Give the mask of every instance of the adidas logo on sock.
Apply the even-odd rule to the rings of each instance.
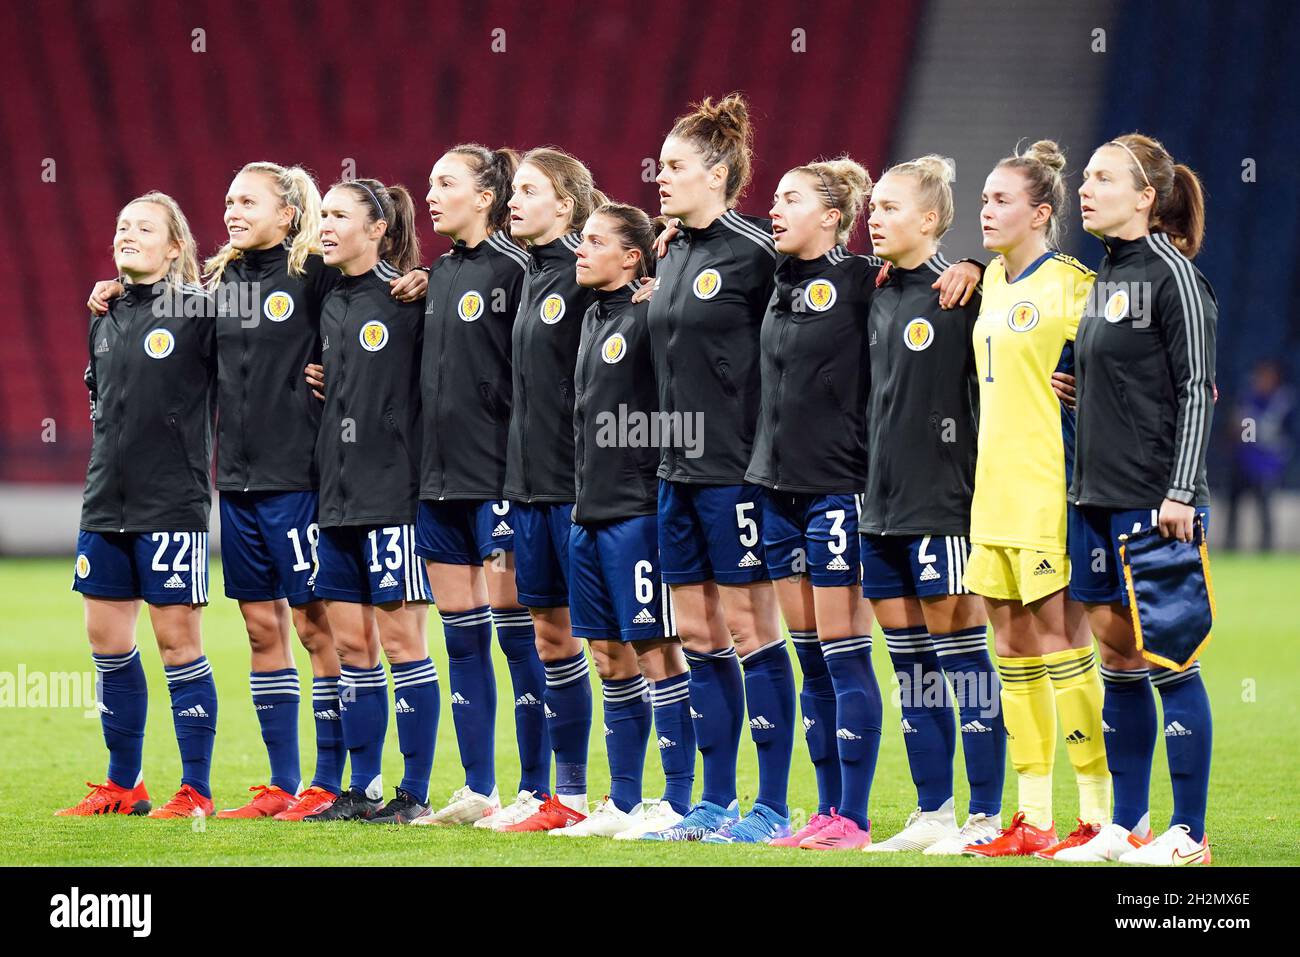
[[[805,732],[809,731],[816,723],[814,719],[804,716],[802,720]]]
[[[1112,733],[1116,730],[1107,724],[1103,718],[1102,727],[1103,733]]]
[[[1169,723],[1164,730],[1165,737],[1191,735],[1193,732],[1182,725],[1179,721],[1176,720]]]
[[[458,692],[453,692],[449,699],[452,705],[465,705],[471,702]]]
[[[1055,574],[1056,570],[1047,559],[1042,559],[1035,569],[1034,575]]]
[[[689,709],[690,718],[695,719],[699,719],[703,718],[703,715],[695,710],[692,705]]]
[[[398,583],[391,573],[386,573],[380,582],[378,588],[386,588],[395,587]]]
[[[179,574],[174,573],[163,585],[164,588],[173,589],[185,588],[186,584]]]
[[[209,716],[202,705],[196,705],[192,707],[181,711],[176,714],[179,717],[205,718]]]
[[[513,534],[513,530],[505,521],[501,521],[494,529],[492,533],[492,537],[499,537]]]
[[[763,563],[756,557],[752,551],[747,551],[739,562],[737,567],[744,568],[760,566]]]
[[[992,729],[976,719],[966,723],[961,726],[962,733],[981,733],[990,732]]]
[[[654,624],[657,620],[654,615],[650,612],[648,608],[643,608],[632,620],[632,624]]]
[[[313,714],[316,719],[327,720],[339,720],[339,716],[338,712],[332,709],[322,710],[314,711]]]
[[[557,717],[556,713],[550,708],[548,704],[544,704],[544,716],[547,718],[553,718]]]
[[[836,731],[836,737],[839,739],[848,741],[857,740],[862,740],[862,737],[845,728],[838,728]]]
[[[750,720],[749,724],[751,729],[760,730],[769,730],[777,727],[762,715],[757,715]]]
[[[1089,735],[1084,734],[1080,729],[1076,729],[1064,738],[1068,744],[1078,744],[1085,743],[1091,740]]]
[[[919,581],[931,581],[939,579],[941,577],[932,564],[927,564],[919,577]]]
[[[532,693],[527,692],[515,699],[515,707],[528,706],[535,706],[541,703]]]
[[[615,733],[609,728],[607,724],[604,727],[604,732],[605,736],[613,735],[611,734]]]
[[[665,736],[660,736],[658,740],[658,747],[660,751],[677,746],[677,742],[674,741]]]
[[[826,570],[844,571],[849,570],[849,567],[841,555],[837,555],[827,563]]]
[[[405,698],[399,698],[396,703],[395,707],[396,713],[414,713],[416,709],[409,705]]]
[[[912,726],[908,720],[904,718],[901,722],[901,729],[904,734],[913,733],[917,733],[917,729]]]
[[[97,702],[97,707],[98,711],[102,714],[112,715],[115,713],[113,711],[107,708],[103,702]]]

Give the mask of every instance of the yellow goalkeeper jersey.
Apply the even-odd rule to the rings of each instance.
[[[1051,389],[1050,376],[1059,368],[1072,371],[1072,345],[1095,274],[1072,257],[1049,250],[1013,282],[1008,282],[1000,256],[987,268],[983,281],[983,301],[973,332],[980,401],[978,450],[970,534],[972,543],[1060,553],[1066,552],[1066,496],[1073,455],[1073,414],[1065,411]]]

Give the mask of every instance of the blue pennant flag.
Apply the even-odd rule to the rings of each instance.
[[[1195,522],[1192,544],[1162,537],[1155,526],[1133,534],[1119,536],[1120,550],[1137,648],[1148,661],[1175,671],[1184,671],[1196,660],[1210,641],[1215,606],[1204,530],[1199,515]]]

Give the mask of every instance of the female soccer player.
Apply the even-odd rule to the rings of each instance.
[[[512,396],[506,456],[505,494],[511,501],[516,586],[520,603],[527,607],[536,636],[535,646],[506,620],[504,613],[496,615],[498,634],[511,669],[521,766],[518,796],[512,804],[476,821],[474,826],[500,830],[534,816],[550,790],[550,742],[543,709],[548,707],[544,663],[571,661],[584,650],[572,633],[569,612],[568,541],[574,497],[572,424],[574,364],[583,316],[592,296],[576,282],[574,253],[590,211],[605,199],[595,188],[590,172],[579,160],[555,148],[536,148],[525,155],[515,173],[508,205],[511,237],[528,247],[528,260],[511,337]],[[566,743],[565,763],[573,763]]]
[[[1057,860],[1116,860],[1131,864],[1210,864],[1211,853],[1205,827],[1212,734],[1211,708],[1197,662],[1182,673],[1150,667],[1136,648],[1118,556],[1118,535],[1157,526],[1163,536],[1191,542],[1198,518],[1203,530],[1209,518],[1206,460],[1213,406],[1217,302],[1213,289],[1191,261],[1200,249],[1204,232],[1204,198],[1199,178],[1153,138],[1132,132],[1102,145],[1092,154],[1079,192],[1084,229],[1102,240],[1107,250],[1076,340],[1078,420],[1075,467],[1069,498],[1078,505],[1081,528],[1068,543],[1074,570],[1071,595],[1087,604],[1092,630],[1100,639],[1105,693],[1106,751],[1114,786],[1114,817],[1089,843],[1058,853]],[[1158,727],[1152,685],[1160,691],[1174,807],[1169,829],[1145,844],[1152,759]]]
[[[1010,824],[991,840],[972,840],[964,852],[981,856],[1035,855],[1051,859],[1059,851],[1088,841],[1109,817],[1107,772],[1101,722],[1101,690],[1092,638],[1082,606],[1065,595],[1072,570],[1067,555],[1067,504],[1064,494],[1073,460],[1074,414],[1062,409],[1049,384],[1054,371],[1072,367],[1073,341],[1094,274],[1075,260],[1058,252],[1065,208],[1064,156],[1053,141],[1038,141],[1027,152],[1002,159],[987,177],[982,199],[981,223],[984,247],[998,254],[985,275],[982,306],[973,334],[980,393],[979,449],[971,525],[972,549],[965,578],[968,589],[984,597],[994,632],[1002,687],[1001,703],[1019,788],[1019,807]],[[1052,815],[1052,781],[1058,712],[1079,789],[1079,827],[1058,843]]]
[[[775,251],[768,221],[743,216],[733,210],[750,178],[752,133],[745,98],[733,93],[716,103],[706,98],[677,120],[661,147],[658,182],[662,215],[679,218],[681,227],[660,264],[648,318],[662,418],[676,434],[664,441],[659,469],[659,542],[664,581],[670,585],[676,620],[690,667],[690,704],[704,775],[702,798],[675,827],[645,835],[656,840],[699,840],[738,818],[736,763],[747,697],[751,732],[758,750],[759,788],[746,824],[728,830],[730,841],[765,842],[790,832],[786,796],[795,721],[793,675],[761,549],[763,488],[746,482],[759,398],[758,338],[763,314],[771,294]]]
[[[672,631],[672,610],[659,576],[656,472],[660,453],[647,439],[646,430],[656,411],[657,397],[646,318],[648,305],[632,298],[653,262],[654,227],[644,211],[617,203],[602,205],[587,221],[577,253],[577,283],[593,292],[594,301],[585,314],[575,374],[575,435],[577,498],[570,540],[571,602],[574,634],[589,641],[602,683],[606,748],[611,776],[610,794],[585,818],[552,834],[633,838],[677,823],[690,800],[690,776],[672,773],[673,758],[695,752],[682,748],[681,736],[691,728],[685,702],[687,666]],[[668,789],[662,801],[641,801],[645,754],[654,710]],[[651,707],[667,688],[678,691],[677,726],[663,724],[662,706]]]
[[[753,452],[746,480],[765,487],[763,529],[766,557],[800,661],[804,682],[800,698],[806,735],[818,782],[819,810],[796,834],[772,840],[773,845],[823,849],[857,849],[868,843],[867,798],[880,739],[881,701],[870,658],[871,610],[859,590],[858,510],[855,495],[866,483],[865,417],[868,387],[866,320],[881,260],[848,254],[846,245],[872,186],[866,170],[847,157],[795,167],[779,181],[770,214],[777,252],[784,254],[776,273],[776,292],[766,311],[760,336],[762,395]]]
[[[323,599],[341,663],[340,696],[342,731],[351,762],[351,787],[327,808],[302,818],[306,821],[365,819],[377,823],[406,824],[426,813],[439,713],[438,675],[428,654],[425,629],[430,594],[425,572],[414,551],[419,467],[420,352],[424,327],[420,303],[401,303],[389,296],[389,282],[418,265],[419,251],[412,200],[403,186],[388,187],[375,179],[356,179],[334,185],[322,203],[321,241],[325,262],[343,274],[321,307],[321,328],[326,394],[316,454],[320,469],[318,568],[314,592]],[[372,615],[392,673],[398,738],[406,767],[394,798],[381,808],[381,759],[388,717],[385,673],[370,637]]]
[[[869,470],[860,523],[864,590],[882,627],[900,688],[903,734],[919,804],[902,831],[870,848],[879,851],[922,850],[959,834],[954,812],[952,772],[956,741],[948,679],[956,695],[971,794],[967,827],[976,828],[999,813],[1002,783],[1002,727],[996,707],[989,704],[997,685],[987,650],[986,617],[980,600],[965,593],[961,580],[966,558],[975,453],[977,401],[969,334],[978,310],[978,298],[967,299],[956,316],[942,316],[933,281],[949,265],[937,249],[953,218],[950,166],[941,157],[927,156],[890,168],[876,185],[871,198],[868,225],[874,252],[894,268],[873,298],[868,328],[872,389],[867,414]]]
[[[518,311],[527,255],[510,237],[509,201],[518,160],[514,152],[465,143],[449,150],[433,165],[426,202],[436,232],[453,240],[452,249],[435,262],[430,271],[421,373],[423,449],[416,551],[426,562],[448,646],[452,711],[466,782],[425,824],[469,824],[500,808],[494,762],[496,690],[491,654],[491,634],[494,614],[520,696],[537,697],[535,640],[531,621],[517,600],[513,557],[513,518],[504,490],[511,398],[511,329]],[[546,664],[547,702],[554,689],[564,705],[544,704],[552,746],[563,749],[556,775],[563,799],[585,813],[586,743],[590,725],[590,689],[580,648],[578,656]],[[517,723],[524,774],[523,791],[539,785],[547,771],[540,726],[530,721]],[[575,726],[581,729],[581,755],[570,756]]]
[[[323,263],[319,247],[320,197],[315,181],[304,169],[257,161],[240,169],[224,199],[228,241],[206,264],[208,287],[217,299],[218,416],[217,487],[220,493],[223,579],[226,596],[238,599],[252,651],[250,687],[271,769],[270,783],[249,788],[257,795],[242,808],[219,811],[217,817],[300,819],[338,798],[346,753],[339,724],[338,661],[321,602],[314,597],[318,483],[314,452],[321,411],[299,374],[305,364],[320,360],[320,304],[341,274]],[[317,744],[316,770],[310,786],[301,795],[298,725],[299,684],[289,636],[289,619],[312,660],[312,702]],[[422,297],[427,275],[417,268],[393,283],[393,294],[408,302]],[[89,306],[101,313],[108,298],[122,293],[113,281],[97,285]]]
[[[184,215],[171,197],[154,191],[132,200],[120,212],[113,241],[114,260],[126,290],[105,315],[90,318],[89,363],[85,376],[92,402],[93,442],[84,493],[73,588],[84,596],[88,638],[100,683],[98,707],[109,756],[108,777],[76,805],[56,813],[73,817],[113,813],[166,818],[210,815],[213,811],[209,779],[217,713],[217,696],[212,670],[202,650],[200,616],[207,599],[207,534],[211,496],[209,476],[216,366],[214,308],[200,288],[195,243]],[[182,766],[182,786],[164,806],[152,810],[141,769],[148,692],[134,634],[142,598],[146,602],[167,678]]]

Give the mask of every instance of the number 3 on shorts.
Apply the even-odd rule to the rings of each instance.
[[[755,502],[736,503],[735,508],[737,525],[740,533],[739,538],[740,545],[746,548],[752,548],[758,544],[759,535],[757,525],[754,519],[748,517],[747,513],[755,507]]]

